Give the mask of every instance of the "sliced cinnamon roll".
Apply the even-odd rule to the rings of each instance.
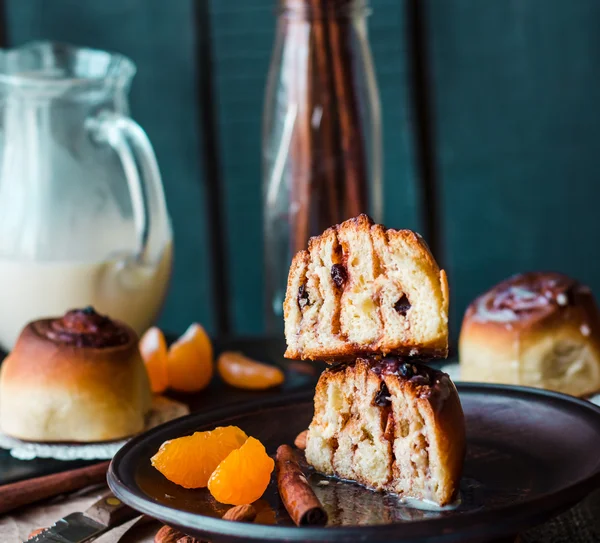
[[[600,390],[600,323],[598,311],[593,295],[588,287],[567,276],[552,272],[532,272],[513,276],[497,285],[471,303],[464,316],[459,343],[461,375],[462,380],[502,383],[538,387],[579,396],[585,396]]]
[[[286,349],[286,358],[333,361],[378,353],[435,358],[444,358],[448,353],[448,286],[445,272],[439,268],[423,239],[414,231],[387,229],[381,225],[374,224],[367,215],[360,215],[328,229],[321,235],[310,239],[307,250],[299,252],[293,260],[290,268],[284,308]]]
[[[146,416],[151,404],[151,394],[147,374],[139,352],[137,335],[129,326],[96,313],[92,308],[68,311],[63,317],[38,320],[27,324],[18,339],[14,349],[2,364],[0,372],[0,429],[7,434],[24,440],[43,441],[88,442],[114,440],[132,435],[143,430]]]

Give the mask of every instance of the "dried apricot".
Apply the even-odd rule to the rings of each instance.
[[[158,327],[151,327],[143,335],[139,343],[139,350],[144,361],[151,385],[152,392],[157,393],[162,393],[168,386],[167,363],[167,344],[163,333]]]
[[[234,505],[241,505],[251,503],[259,499],[264,493],[269,483],[274,466],[274,460],[269,456],[261,442],[250,436],[243,445],[238,449],[231,451],[227,457],[221,462],[212,474],[208,482],[208,488],[213,497],[219,502]]]
[[[151,464],[170,481],[186,488],[197,488],[206,487],[210,477],[216,468],[230,453],[244,444],[249,437],[239,428],[235,426],[219,427],[211,431],[197,432],[192,435],[170,440],[163,443],[156,454],[151,459]]]
[[[167,355],[167,371],[169,386],[176,390],[184,392],[193,392],[201,390],[208,386],[214,372],[213,361],[213,350],[211,342],[205,330],[198,323],[193,323],[183,335],[171,345]]]
[[[224,381],[232,386],[245,389],[253,389],[258,390],[270,388],[281,384],[284,380],[284,373],[279,368],[256,361],[240,353],[236,352],[226,351],[221,354],[218,359],[217,366],[218,371]]]

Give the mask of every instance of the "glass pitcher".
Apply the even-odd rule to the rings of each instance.
[[[92,305],[100,312],[128,323],[140,334],[152,324],[160,309],[168,287],[172,256],[172,233],[160,175],[153,149],[143,129],[128,116],[128,91],[136,69],[132,61],[122,56],[100,51],[47,42],[35,42],[16,49],[0,51],[0,308],[0,346],[11,349],[23,326],[30,320],[61,314],[71,308]]]

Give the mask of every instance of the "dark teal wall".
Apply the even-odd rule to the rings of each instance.
[[[600,295],[600,215],[597,204],[600,197],[600,37],[600,4],[597,0],[557,1],[546,0],[450,1],[427,0],[426,7],[434,98],[435,140],[446,262],[454,298],[453,313],[457,324],[468,301],[489,285],[515,272],[534,269],[553,269],[571,274],[591,284]]]
[[[274,10],[272,0],[258,0],[251,2],[243,0],[209,0],[213,36],[214,82],[217,115],[219,120],[217,137],[220,145],[223,182],[223,199],[230,296],[230,313],[233,329],[241,334],[255,334],[261,332],[263,325],[261,191],[261,115],[263,94],[274,36]]]
[[[509,273],[532,268],[553,268],[576,275],[600,291],[600,249],[597,243],[600,166],[600,110],[595,103],[600,91],[600,3],[596,0],[500,0],[422,0],[424,67],[431,83],[425,104],[431,116],[431,146],[426,155],[433,165],[432,191],[438,202],[440,254],[451,278],[454,333],[465,306],[472,297]],[[274,36],[274,0],[106,0],[99,2],[72,0],[5,0],[7,36],[12,46],[39,37],[121,51],[139,65],[131,96],[132,114],[146,130],[157,151],[175,231],[176,259],[171,291],[160,324],[178,333],[196,319],[215,332],[212,272],[223,276],[230,294],[227,307],[234,333],[255,334],[262,332],[262,292],[260,143],[263,90]],[[410,47],[410,9],[420,0],[372,0],[373,14],[369,24],[383,110],[385,195],[385,222],[390,226],[423,229],[433,221],[423,206],[422,140],[418,129],[423,117],[415,110],[414,51]],[[218,178],[221,182],[223,223],[222,232],[227,268],[215,271],[209,241],[207,194]],[[210,69],[198,68],[202,43],[209,43]],[[208,134],[203,107],[209,107],[215,125]],[[213,104],[202,103],[204,84],[212,90]],[[205,161],[208,137],[217,153]],[[197,14],[207,14],[203,25],[197,25]]]

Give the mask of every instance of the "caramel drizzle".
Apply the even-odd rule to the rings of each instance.
[[[113,321],[109,317],[98,314],[91,306],[84,309],[77,309],[69,311],[61,318],[41,320],[34,323],[34,328],[39,335],[59,344],[77,347],[100,348],[106,348],[120,346],[129,342],[129,335],[127,330]]]

